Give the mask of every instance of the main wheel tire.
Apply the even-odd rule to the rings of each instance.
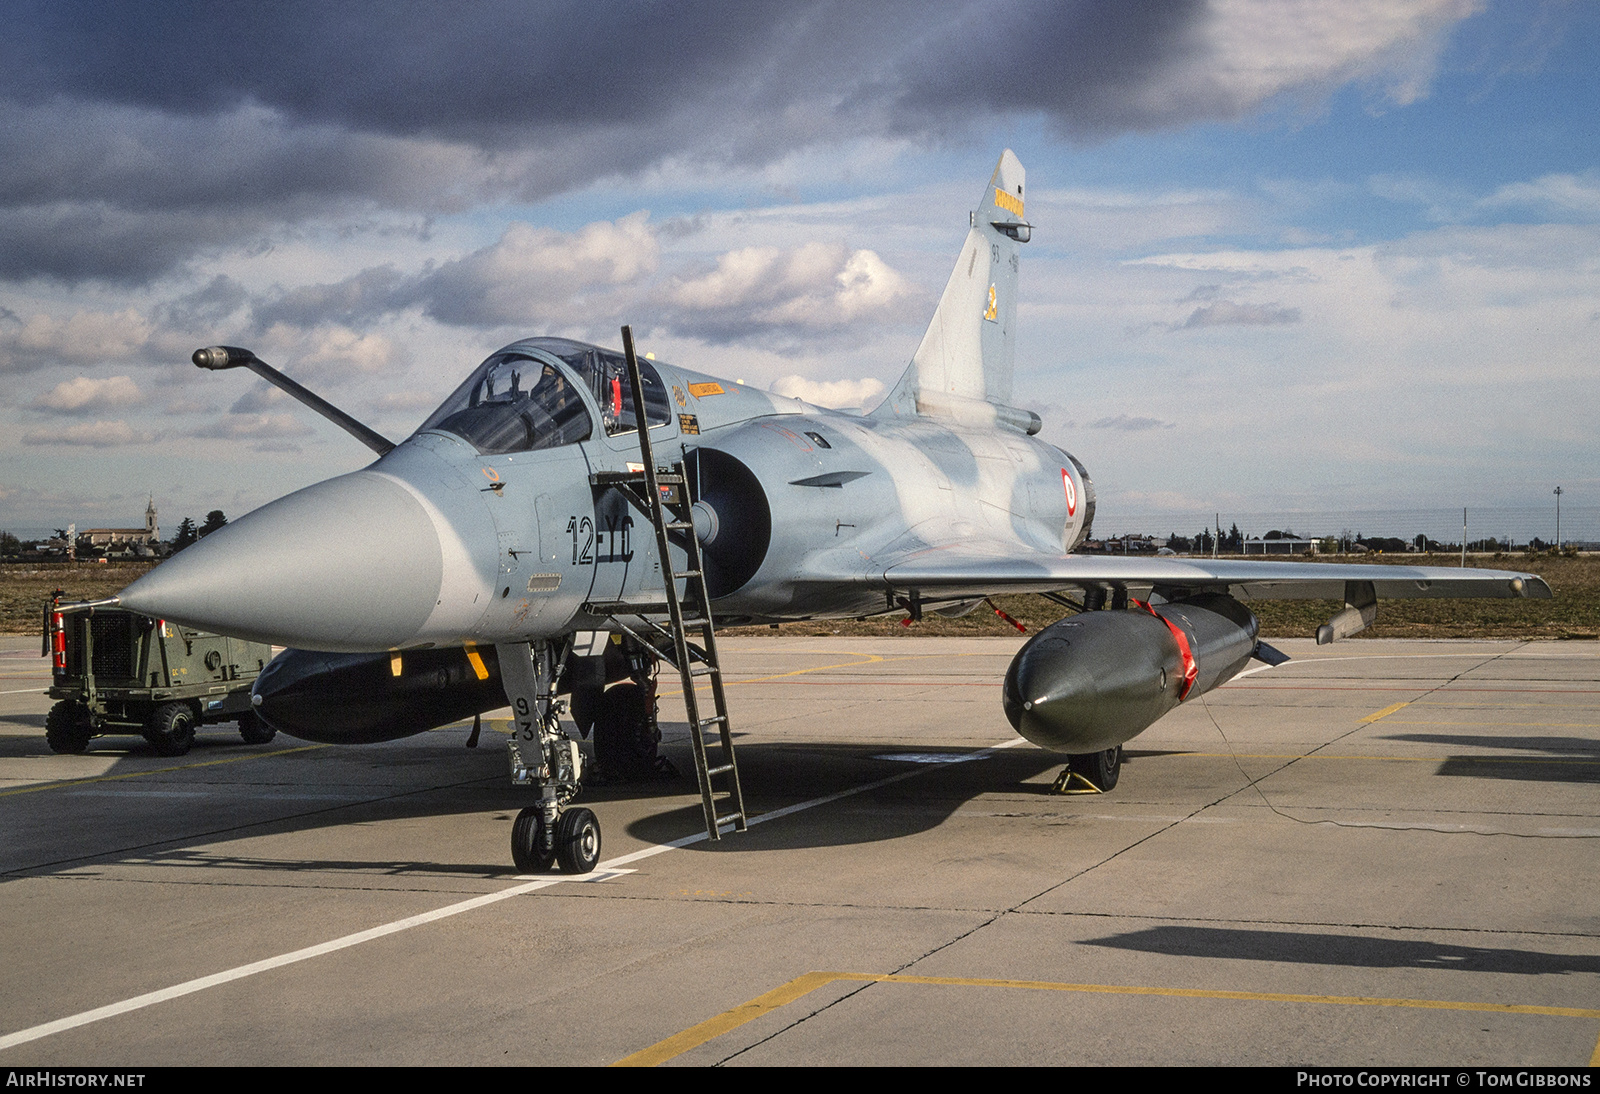
[[[593,738],[596,762],[602,776],[608,780],[635,781],[650,778],[656,775],[660,734],[646,689],[632,681],[624,681],[603,692]]]
[[[85,752],[93,735],[93,728],[88,709],[82,704],[73,700],[62,700],[52,707],[46,716],[46,740],[53,752],[65,754],[80,754]]]
[[[1119,780],[1122,752],[1120,745],[1108,749],[1092,753],[1068,756],[1069,765],[1074,772],[1078,773],[1103,792],[1108,792],[1115,788]]]
[[[544,872],[549,869],[553,858],[541,849],[544,824],[540,810],[535,807],[528,807],[521,810],[514,821],[511,838],[513,862],[520,873],[528,874]]]
[[[264,721],[253,711],[248,711],[241,714],[238,720],[238,730],[242,739],[246,744],[257,745],[267,744],[273,740],[277,732],[276,728]]]
[[[590,809],[580,807],[565,811],[558,820],[556,835],[557,860],[562,872],[572,874],[584,874],[592,871],[599,862],[601,849],[601,833],[597,818]]]
[[[143,735],[159,754],[166,756],[182,756],[191,749],[195,736],[197,719],[193,708],[185,702],[175,702],[162,705],[151,714]]]

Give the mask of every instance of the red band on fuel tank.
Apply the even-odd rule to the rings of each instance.
[[[1184,681],[1178,696],[1180,702],[1184,701],[1192,689],[1197,679],[1198,666],[1190,647],[1186,633],[1177,624],[1156,612],[1148,602],[1133,600],[1131,602],[1147,611],[1165,624],[1173,635],[1179,648],[1184,672]]]

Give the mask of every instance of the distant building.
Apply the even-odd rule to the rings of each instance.
[[[157,522],[157,511],[152,498],[147,505],[145,513],[145,526],[141,528],[98,528],[86,529],[78,533],[77,540],[90,546],[112,549],[121,548],[125,549],[141,547],[154,549],[160,537]]]
[[[1288,555],[1308,553],[1315,554],[1319,549],[1320,540],[1284,536],[1280,538],[1247,538],[1242,545],[1244,554],[1260,553],[1264,555],[1271,554],[1284,554]]]
[[[1165,546],[1153,536],[1133,534],[1121,537],[1085,540],[1077,549],[1079,553],[1109,554],[1155,554]]]

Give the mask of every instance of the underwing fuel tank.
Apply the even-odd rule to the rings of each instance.
[[[275,658],[259,676],[252,690],[252,703],[258,715],[281,732],[296,738],[330,744],[367,744],[402,738],[506,705],[506,699],[493,646],[469,651],[459,648],[415,650],[398,653],[328,653],[289,649]]]
[[[1069,617],[1044,629],[1023,647],[1010,665],[1004,682],[1003,702],[1006,715],[1019,734],[1046,749],[1073,755],[1103,751],[1131,739],[1180,703],[1206,693],[1235,676],[1256,652],[1259,623],[1251,612],[1230,596],[1209,594],[1178,602],[1149,606],[1137,602],[1127,610],[1092,611]]]

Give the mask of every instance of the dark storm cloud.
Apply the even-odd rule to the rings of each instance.
[[[777,4],[502,2],[354,3],[293,2],[238,4],[197,2],[132,5],[116,0],[72,3],[49,0],[21,6],[10,37],[7,84],[21,98],[43,100],[55,95],[132,104],[180,114],[218,114],[247,102],[264,104],[294,120],[404,136],[422,135],[489,144],[501,143],[506,132],[636,124],[723,85],[731,71],[762,59],[785,34],[792,8]]]
[[[213,326],[232,315],[248,302],[248,293],[242,285],[225,275],[218,274],[203,287],[160,305],[156,310],[158,320],[168,327],[189,328],[197,326]]]
[[[64,98],[15,105],[6,102],[6,78],[0,75],[0,280],[44,276],[72,282],[94,277],[131,284],[146,282],[207,248],[235,243],[279,225],[322,215],[348,214],[376,206],[443,210],[463,207],[488,193],[484,156],[431,142],[349,132],[326,126],[296,126],[257,106],[211,117],[164,115],[122,104],[90,103]]]
[[[879,134],[929,141],[964,139],[995,117],[1037,114],[1065,134],[1091,136],[1241,114],[1266,95],[1193,74],[1204,68],[1217,19],[1200,0],[855,3],[565,2],[348,3],[302,2],[129,4],[123,0],[36,0],[9,5],[0,63],[0,278],[150,280],[211,248],[253,239],[284,225],[386,209],[427,214],[503,199],[536,200],[601,177],[642,171],[672,156],[700,165],[762,165],[799,148]],[[1301,78],[1290,64],[1281,86]]]
[[[781,4],[513,2],[435,3],[169,3],[137,6],[111,0],[16,5],[0,55],[8,74],[0,82],[9,98],[34,105],[58,98],[129,105],[180,117],[218,116],[258,103],[299,125],[465,143],[484,148],[539,144],[553,132],[652,127],[691,106],[698,122],[721,130],[756,106],[762,130],[794,110],[817,125],[816,111],[890,108],[905,123],[949,125],[948,114],[1043,110],[1076,131],[1171,123],[1173,113],[1197,108],[1171,103],[1156,117],[1134,92],[1195,48],[1190,31],[1205,13],[1199,0],[1153,0],[1135,5],[1090,2],[796,3]],[[613,150],[618,164],[654,157],[645,150]]]
[[[1233,114],[1233,106],[1223,102],[1152,100],[1145,90],[1204,48],[1195,34],[1206,5],[1190,0],[1146,0],[1134,3],[963,4],[938,21],[936,34],[923,38],[924,54],[899,57],[894,77],[901,89],[895,100],[900,126],[933,126],[952,109],[966,114],[1040,112],[1063,132],[1085,136],[1171,125],[1198,117]]]
[[[65,202],[41,206],[0,209],[0,281],[42,276],[72,282],[93,278],[129,284],[142,283],[186,261],[197,249],[239,237],[240,219],[174,210],[157,213],[132,212],[101,201],[89,204]]]
[[[270,301],[257,302],[252,310],[257,327],[266,327],[278,321],[305,327],[323,321],[359,324],[376,318],[409,302],[409,281],[393,268],[387,266],[370,268],[338,283],[309,285],[293,289]]]

